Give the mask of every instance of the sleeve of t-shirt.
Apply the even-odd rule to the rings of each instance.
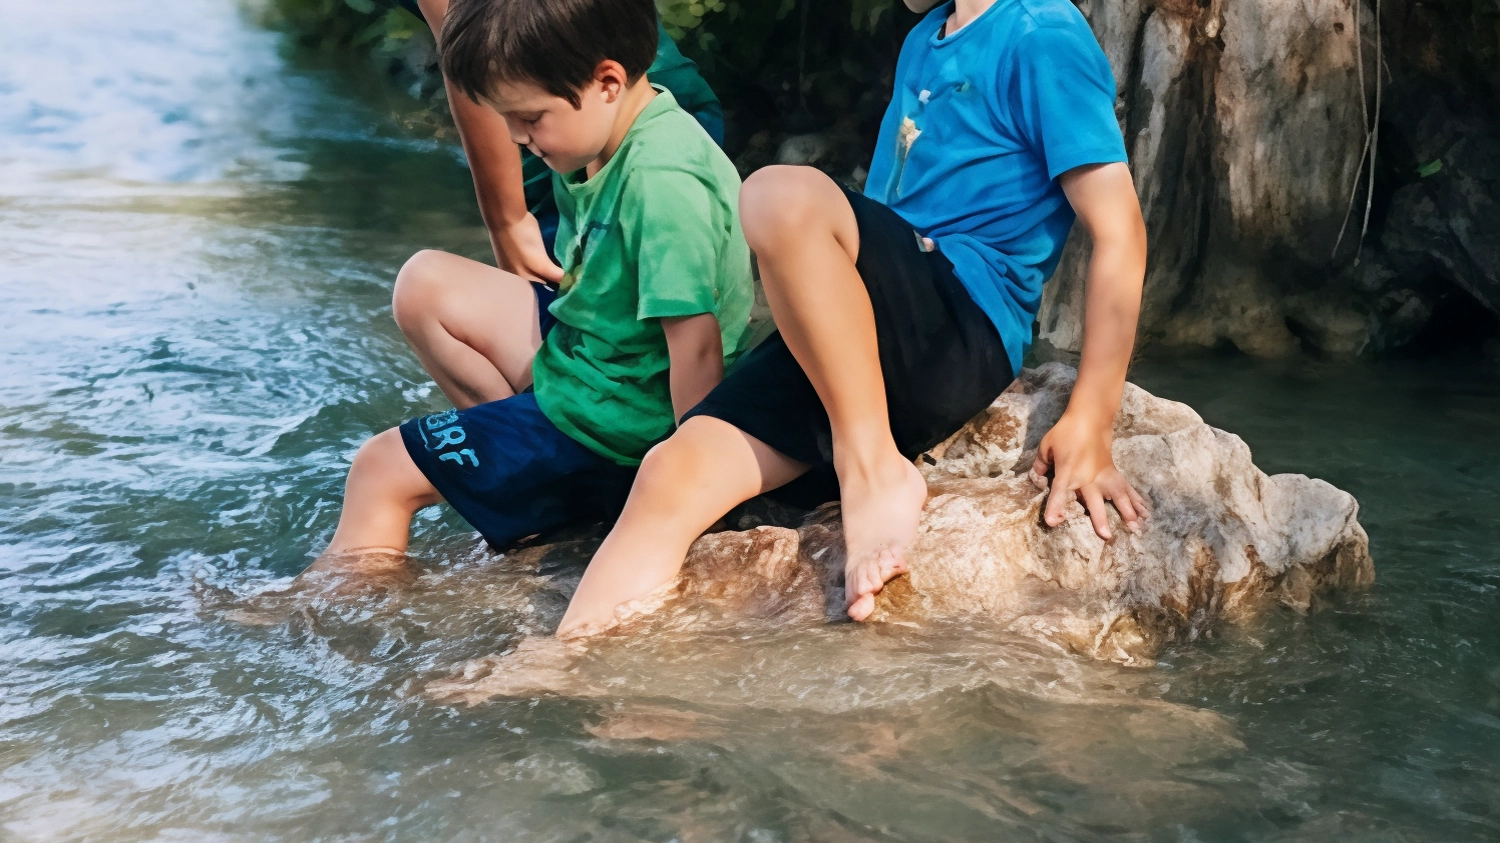
[[[690,173],[665,170],[643,170],[632,173],[622,193],[619,217],[629,256],[635,260],[638,280],[637,319],[691,316],[716,311],[718,258],[725,232],[719,203],[706,184]]]
[[[1020,132],[1045,161],[1049,178],[1055,179],[1061,174],[1082,165],[1124,162],[1128,160],[1115,112],[1115,80],[1106,56],[1084,24],[1074,27],[1046,26],[1024,35],[1018,43],[1009,93]]]

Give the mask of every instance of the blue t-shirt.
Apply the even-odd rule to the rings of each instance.
[[[888,206],[935,243],[953,264],[958,278],[997,327],[1015,372],[1028,349],[1044,282],[1055,269],[1075,216],[1056,177],[1080,165],[1127,161],[1124,143],[1114,112],[1115,84],[1110,65],[1080,12],[1067,0],[997,0],[989,9],[950,37],[939,37],[954,3],[936,8],[909,33],[899,57],[892,100],[884,116],[865,192]]]

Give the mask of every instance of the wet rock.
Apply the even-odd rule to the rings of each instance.
[[[1305,611],[1330,590],[1363,588],[1373,581],[1373,568],[1353,497],[1322,481],[1289,474],[1268,477],[1256,468],[1242,439],[1207,426],[1191,409],[1129,385],[1115,430],[1114,459],[1151,503],[1154,513],[1142,535],[1129,535],[1113,514],[1114,542],[1097,539],[1082,507],[1071,503],[1067,522],[1049,530],[1039,518],[1046,497],[1027,474],[1038,442],[1062,412],[1077,372],[1060,364],[1049,364],[1024,376],[982,415],[923,460],[931,492],[919,538],[910,553],[911,574],[890,584],[879,600],[877,620],[902,621],[974,615],[1090,657],[1129,664],[1146,663],[1168,641],[1194,639],[1222,621],[1244,622],[1275,602]],[[840,615],[843,550],[836,513],[829,509],[798,530],[770,528],[707,535],[693,546],[680,587],[682,597],[716,603],[743,614],[771,613],[814,622]]]
[[[1028,474],[1039,441],[1065,409],[1077,371],[1054,362],[1027,372],[982,414],[920,461],[931,489],[920,533],[909,555],[910,574],[890,582],[877,601],[876,629],[972,624],[962,637],[998,633],[1035,646],[1125,665],[1148,665],[1165,644],[1195,640],[1223,624],[1244,624],[1276,603],[1305,613],[1332,591],[1362,589],[1373,581],[1373,567],[1355,499],[1325,482],[1290,473],[1269,477],[1257,469],[1242,439],[1206,425],[1191,409],[1128,385],[1114,432],[1114,460],[1152,504],[1152,514],[1141,535],[1130,535],[1112,512],[1113,542],[1100,541],[1081,505],[1070,504],[1064,524],[1050,529],[1040,520],[1045,496]],[[765,526],[707,534],[693,544],[679,581],[650,599],[613,634],[582,642],[532,636],[503,654],[471,660],[458,675],[428,684],[424,693],[441,700],[469,702],[546,693],[590,696],[608,693],[611,680],[585,669],[595,650],[604,648],[614,677],[635,651],[653,653],[646,638],[710,632],[748,623],[756,638],[843,620],[843,545],[836,505],[816,512],[799,528]],[[581,563],[595,543],[528,550],[508,559],[508,567],[547,570],[546,556],[559,553]],[[637,720],[600,728],[625,734],[645,733]]]
[[[1368,347],[1372,339],[1370,321],[1355,304],[1336,294],[1303,293],[1287,297],[1285,303],[1288,324],[1294,327],[1299,335],[1326,356],[1340,358],[1350,358],[1358,355]]]

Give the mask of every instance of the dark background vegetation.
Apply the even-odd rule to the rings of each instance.
[[[896,57],[907,31],[920,19],[897,0],[834,0],[798,3],[794,0],[659,0],[662,20],[685,54],[694,59],[726,107],[726,151],[747,172],[771,162],[788,137],[811,136],[787,149],[802,163],[813,163],[843,178],[857,180],[856,170],[866,163],[892,83]],[[359,53],[374,59],[395,81],[425,103],[432,113],[401,116],[411,125],[426,122],[440,135],[447,111],[435,65],[436,56],[429,30],[417,17],[382,0],[271,0],[262,11],[265,23],[283,30],[305,48],[334,53]]]

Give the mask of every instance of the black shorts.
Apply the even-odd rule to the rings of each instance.
[[[992,403],[1014,378],[1004,344],[995,326],[956,277],[952,264],[940,251],[924,252],[920,234],[895,212],[877,201],[846,190],[859,229],[859,251],[856,267],[871,298],[891,428],[898,449],[911,459],[935,446]],[[789,457],[814,466],[813,476],[794,497],[805,505],[836,497],[836,485],[831,487],[832,440],[829,419],[811,383],[778,332],[748,353],[713,391],[683,418],[700,415],[722,419]]]

